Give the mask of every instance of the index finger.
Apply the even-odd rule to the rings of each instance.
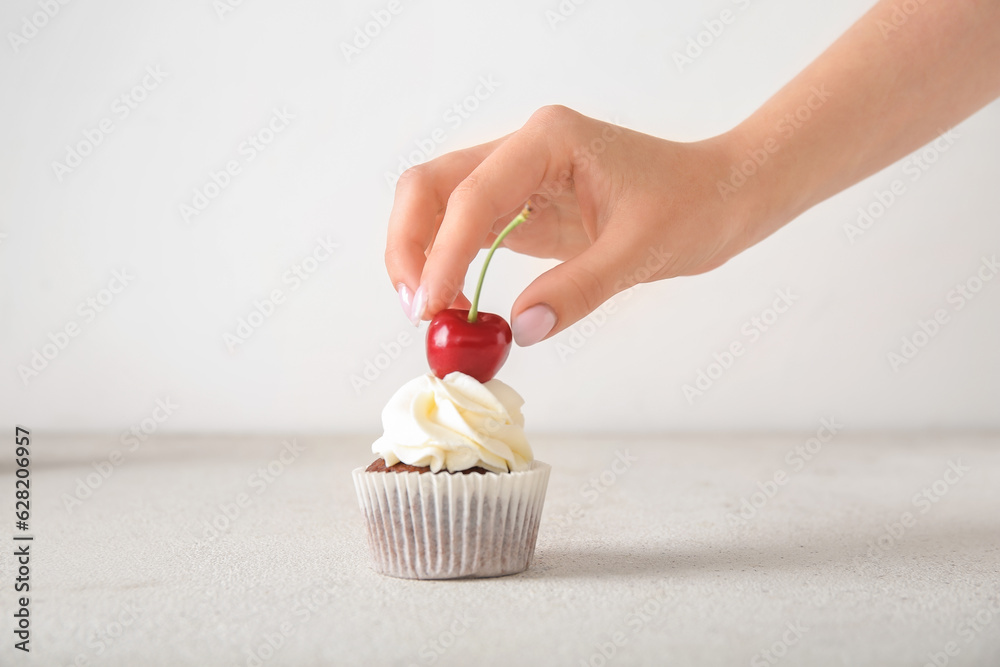
[[[490,153],[497,142],[493,142],[447,154],[403,172],[396,186],[393,205],[389,218],[385,255],[387,272],[395,288],[402,282],[413,292],[419,286],[427,249],[431,246],[439,225],[450,193]]]
[[[525,126],[513,134],[484,159],[466,178],[456,185],[448,200],[444,216],[424,265],[421,280],[427,299],[424,317],[430,317],[442,309],[447,308],[461,288],[469,266],[490,233],[496,220],[522,205],[559,171],[561,165],[555,164],[557,134],[553,131],[564,119],[563,114],[549,107],[534,114]]]

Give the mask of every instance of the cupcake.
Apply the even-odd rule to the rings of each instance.
[[[377,458],[368,468],[356,468],[352,473],[366,525],[368,543],[375,571],[389,576],[416,579],[439,579],[504,576],[526,570],[532,560],[550,467],[534,459],[523,430],[522,399],[514,389],[494,378],[484,383],[457,370],[440,378],[431,373],[417,377],[400,388],[387,404],[382,414],[384,434],[371,445]]]

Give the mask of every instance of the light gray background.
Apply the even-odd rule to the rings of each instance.
[[[559,2],[401,2],[402,11],[349,63],[341,49],[387,2],[341,3],[248,0],[221,17],[210,0],[182,3],[70,2],[16,50],[8,37],[40,9],[36,1],[10,0],[0,10],[0,314],[0,421],[39,429],[123,431],[155,415],[157,399],[178,405],[157,427],[160,431],[375,432],[381,408],[398,385],[426,370],[422,340],[403,317],[382,265],[386,219],[393,196],[384,176],[439,127],[447,132],[435,155],[516,130],[541,104],[556,103],[651,134],[689,141],[727,130],[753,111],[874,3],[867,0],[840,2],[585,2],[553,29],[546,16]],[[1000,106],[994,104],[958,127],[959,140],[914,184],[897,164],[803,216],[776,236],[709,275],[640,287],[600,326],[578,327],[532,349],[515,349],[500,376],[524,395],[530,431],[814,429],[821,416],[835,416],[849,428],[997,428],[1000,390],[1000,279],[988,283],[909,364],[894,372],[885,357],[947,301],[947,293],[1000,249],[996,176],[1000,167]],[[780,288],[797,294],[796,304],[692,405],[681,392],[740,334],[744,322],[766,309]],[[506,315],[517,292],[550,263],[501,253],[492,266],[482,307]],[[189,225],[177,210],[230,159],[242,160],[242,173]],[[222,339],[273,288],[285,288],[287,299],[247,342],[231,353]],[[906,180],[907,192],[853,245],[843,230],[896,179]],[[289,292],[280,277],[312,250],[318,237],[328,237],[340,247],[300,289]],[[683,72],[672,57],[726,7],[737,19]],[[115,129],[60,183],[51,165],[106,117]],[[82,329],[39,375],[24,383],[17,370],[71,321]],[[296,117],[254,161],[244,163],[238,145],[267,124],[275,107]],[[94,321],[86,322],[77,309],[123,268],[135,278]],[[117,118],[111,104],[141,81],[148,66],[168,75],[126,119]],[[404,331],[415,341],[359,392],[350,381]],[[443,115],[475,91],[481,76],[500,84],[457,129]]]

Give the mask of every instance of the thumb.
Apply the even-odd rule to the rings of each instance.
[[[535,344],[563,330],[589,314],[626,285],[615,284],[614,276],[621,273],[623,253],[608,248],[606,244],[597,243],[575,257],[545,272],[530,284],[515,301],[512,310],[512,330],[515,341],[522,347]]]

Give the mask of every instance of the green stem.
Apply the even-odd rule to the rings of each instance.
[[[491,259],[495,251],[509,233],[526,220],[531,211],[529,203],[503,230],[496,238],[489,250],[485,258],[479,277],[469,313],[468,318],[468,323],[476,323],[478,314],[478,304],[485,274]]]

